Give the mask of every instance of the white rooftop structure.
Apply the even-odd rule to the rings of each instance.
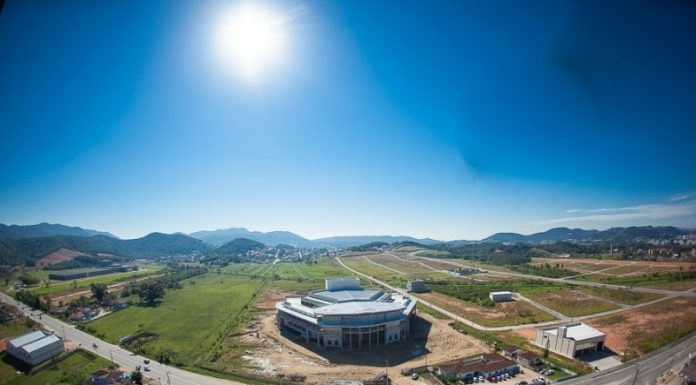
[[[583,323],[578,324],[565,327],[565,337],[571,339],[578,341],[582,341],[588,339],[598,337],[603,337],[606,335],[595,328]],[[546,331],[547,334],[557,335],[558,329],[554,328]]]
[[[349,349],[384,345],[399,341],[408,335],[410,317],[414,312],[416,300],[408,296],[394,293],[386,293],[378,289],[365,289],[360,286],[358,279],[352,278],[326,279],[325,289],[314,291],[303,297],[289,297],[275,305],[278,326],[286,332],[295,334],[308,343],[315,342],[318,346]]]
[[[8,340],[7,343],[7,352],[14,357],[33,366],[59,354],[64,351],[64,344],[61,338],[51,333],[47,333],[40,330],[36,330]]]
[[[39,330],[36,330],[20,336],[8,340],[7,342],[15,346],[20,347],[45,337],[46,335],[45,333]]]

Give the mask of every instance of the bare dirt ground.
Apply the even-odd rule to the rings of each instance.
[[[299,296],[302,295],[296,292],[290,292],[282,291],[273,290],[264,292],[264,296],[254,304],[254,307],[259,310],[274,310],[277,302],[283,301],[286,297],[291,296]]]
[[[526,328],[513,330],[512,332],[522,337],[523,337],[529,341],[532,342],[535,340],[536,336],[536,330],[538,329],[531,327],[533,328]]]
[[[252,373],[277,378],[298,375],[306,376],[305,382],[311,384],[334,384],[337,379],[354,380],[362,380],[374,378],[385,369],[385,363],[389,362],[387,370],[395,384],[413,384],[411,378],[399,374],[402,369],[426,365],[426,355],[428,365],[473,355],[487,351],[487,347],[479,341],[455,331],[449,326],[448,321],[436,319],[426,314],[420,314],[415,318],[410,337],[406,342],[379,349],[345,352],[317,348],[295,342],[281,335],[275,323],[275,314],[264,317],[258,325],[258,334],[252,333],[242,338],[243,343],[257,345],[255,349],[246,351],[242,357]]]
[[[521,318],[534,316],[538,320],[551,320],[555,318],[524,301],[512,301],[499,303],[493,308],[487,308],[475,305],[435,292],[431,292],[418,295],[425,300],[447,309],[463,317],[483,325],[488,326],[511,325],[525,323],[526,321],[515,322]]]
[[[69,261],[80,255],[84,255],[85,253],[65,248],[60,248],[37,261],[37,267],[43,267],[56,264],[65,261]]]
[[[696,328],[696,298],[678,297],[644,307],[631,310],[617,314],[590,320],[586,322],[607,334],[605,346],[620,354],[628,349],[635,351],[639,354],[643,354],[646,347],[653,343],[658,344],[661,338],[667,338],[672,334],[678,333],[684,335]]]

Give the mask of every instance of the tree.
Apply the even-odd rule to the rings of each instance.
[[[139,287],[138,294],[141,299],[150,305],[154,304],[157,300],[162,298],[164,296],[165,292],[164,286],[158,281],[154,281],[152,282],[143,282]]]
[[[132,381],[136,384],[137,384],[141,385],[143,380],[143,375],[140,370],[140,366],[138,366],[131,374],[130,376]]]
[[[107,286],[104,284],[96,284],[92,283],[90,286],[91,291],[93,296],[100,304],[103,303],[108,294]]]

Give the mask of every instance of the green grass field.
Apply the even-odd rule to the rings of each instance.
[[[4,356],[0,363],[0,385],[83,385],[85,380],[97,369],[109,367],[110,362],[102,358],[93,355],[84,351],[80,350],[67,356],[55,364],[48,363],[49,367],[35,374],[18,374],[13,367],[5,363]]]
[[[586,286],[579,286],[575,289],[591,295],[628,305],[633,305],[648,302],[663,297],[662,295],[653,293],[647,293],[635,292],[624,290],[603,288]]]
[[[142,332],[156,333],[158,338],[143,345],[144,353],[151,356],[159,351],[169,349],[175,353],[174,361],[187,365],[193,365],[206,360],[219,342],[237,327],[246,315],[245,311],[254,297],[267,281],[260,279],[253,279],[227,274],[211,273],[182,281],[183,289],[168,291],[162,303],[156,307],[133,306],[86,324],[87,330],[113,343],[118,343],[119,338]]]
[[[567,288],[562,288],[554,287],[547,290],[521,291],[523,295],[552,309],[557,311],[566,316],[573,317],[599,313],[620,308],[618,306],[609,302],[594,298],[588,296],[571,290]]]

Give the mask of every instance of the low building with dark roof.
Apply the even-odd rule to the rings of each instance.
[[[517,355],[517,361],[524,365],[535,369],[543,364],[540,358],[536,355],[532,353],[528,352],[523,352]]]
[[[523,350],[513,345],[507,345],[502,351],[504,356],[509,357],[516,357],[519,353],[523,352]]]
[[[482,376],[487,379],[495,376],[499,376],[503,374],[517,374],[519,371],[519,366],[514,361],[495,353],[485,354],[473,359],[464,359],[440,365],[438,368],[440,375],[446,378],[455,379],[466,381],[470,380],[476,377]]]

